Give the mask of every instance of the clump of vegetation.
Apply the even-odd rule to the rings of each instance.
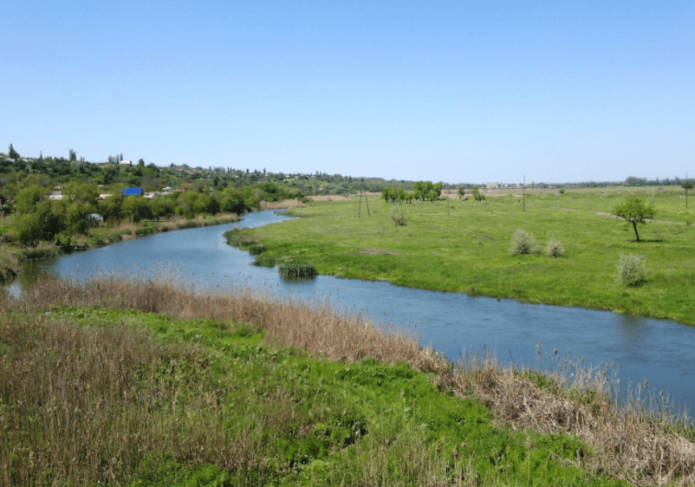
[[[319,274],[316,269],[313,265],[305,262],[294,261],[292,262],[284,263],[279,267],[279,271],[282,276],[288,278],[309,277],[313,277]]]
[[[236,227],[228,231],[223,234],[226,240],[228,245],[239,248],[251,246],[258,245],[258,241],[255,239],[247,236],[243,234],[242,229]]]
[[[8,249],[0,246],[0,281],[8,279],[15,276],[19,269],[19,259]]]
[[[267,249],[266,247],[262,245],[258,245],[254,244],[249,247],[249,253],[252,255],[260,255],[264,253]]]
[[[407,223],[407,215],[405,211],[401,208],[394,206],[390,211],[389,217],[399,226],[405,226]]]
[[[558,190],[559,194],[563,194],[565,193],[565,189],[562,189],[562,188]]]
[[[538,253],[538,245],[533,235],[522,229],[517,229],[512,237],[509,252],[513,255],[521,255],[534,253]]]
[[[547,244],[545,250],[547,256],[555,258],[560,257],[564,255],[565,249],[562,243],[552,238]]]
[[[252,265],[258,266],[269,267],[275,267],[276,263],[276,257],[269,253],[264,253],[256,257],[256,258]]]
[[[628,255],[621,255],[618,266],[618,273],[617,280],[627,286],[636,286],[646,280],[647,272],[646,263],[646,259],[643,255],[630,254]]]

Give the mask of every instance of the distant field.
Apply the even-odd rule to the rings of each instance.
[[[371,217],[367,217],[363,202],[362,217],[358,218],[358,198],[345,202],[314,202],[304,209],[291,210],[290,214],[306,218],[251,230],[277,258],[307,261],[315,265],[320,273],[352,278],[389,281],[397,285],[516,299],[530,302],[586,307],[674,320],[695,325],[695,227],[685,223],[693,220],[694,208],[686,209],[682,189],[618,188],[570,189],[562,196],[555,191],[527,192],[526,213],[514,196],[488,198],[482,206],[474,202],[449,200],[449,217],[446,201],[401,205],[408,215],[408,225],[397,227],[388,216],[392,206],[375,197],[370,198]],[[624,222],[597,214],[610,212],[613,205],[630,194],[638,194],[655,203],[659,211],[656,219],[677,224],[653,222],[639,228],[643,243],[636,243],[633,231]],[[560,240],[566,248],[565,256],[554,259],[541,254],[513,256],[508,253],[511,235],[520,228],[532,233],[543,247],[550,238]],[[641,254],[647,258],[648,282],[634,288],[627,288],[616,281],[616,268],[620,254]]]

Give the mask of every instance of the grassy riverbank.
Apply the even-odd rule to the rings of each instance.
[[[392,206],[376,198],[370,199],[370,218],[363,200],[359,219],[359,201],[310,203],[307,208],[290,210],[288,214],[301,217],[296,220],[245,231],[246,236],[259,240],[278,260],[301,260],[313,264],[320,273],[358,279],[381,280],[404,286],[513,299],[530,302],[603,309],[695,324],[695,227],[688,225],[691,213],[685,209],[682,193],[652,191],[647,189],[643,191],[601,188],[601,192],[536,193],[527,198],[526,212],[514,196],[487,198],[483,206],[471,201],[450,200],[448,216],[446,201],[398,206],[407,213],[407,225],[398,227],[388,216]],[[639,228],[643,242],[636,243],[633,231],[625,223],[597,213],[609,213],[613,205],[627,195],[636,193],[654,201],[659,211],[657,219],[674,223],[651,222]],[[534,235],[542,249],[550,239],[559,240],[567,250],[562,258],[550,258],[543,254],[509,255],[510,237],[519,227]],[[618,259],[621,254],[638,254],[647,257],[648,281],[637,287],[625,287],[616,281]]]
[[[62,248],[51,242],[42,242],[35,246],[21,246],[16,243],[11,233],[11,218],[8,226],[0,227],[0,282],[11,279],[19,272],[22,262],[55,257],[65,250],[84,250],[138,237],[157,233],[232,223],[241,220],[236,214],[231,213],[212,216],[199,216],[193,219],[178,217],[165,221],[145,221],[136,223],[124,222],[118,225],[103,225],[89,230],[89,235],[72,235],[73,244]]]
[[[195,295],[165,283],[136,284],[112,279],[93,281],[83,287],[54,280],[42,280],[22,301],[4,300],[0,317],[0,427],[0,484],[9,485],[81,484],[160,485],[625,485],[619,478],[643,485],[692,479],[695,457],[692,432],[666,416],[649,418],[632,411],[619,412],[603,393],[601,381],[590,380],[564,388],[558,378],[502,369],[490,361],[452,366],[401,333],[380,330],[358,317],[338,314],[326,304],[277,301],[243,288],[229,293]]]

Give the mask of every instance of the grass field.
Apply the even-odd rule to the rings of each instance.
[[[488,198],[482,206],[472,201],[449,201],[449,216],[446,201],[399,206],[407,212],[407,226],[396,226],[389,216],[391,205],[370,197],[371,218],[367,216],[364,199],[359,219],[359,200],[344,202],[315,202],[304,208],[288,212],[299,219],[247,231],[249,235],[260,240],[278,260],[301,260],[313,264],[320,273],[350,278],[388,281],[396,285],[513,299],[530,302],[585,307],[673,320],[695,325],[695,227],[688,224],[695,212],[686,210],[683,191],[619,187],[569,191],[562,195],[553,190],[527,193],[526,211],[522,213],[522,204],[512,196]],[[609,213],[614,205],[633,193],[655,203],[658,210],[657,221],[639,227],[642,242],[637,243],[632,229],[623,221],[596,213]],[[549,258],[544,253],[512,256],[509,252],[510,238],[517,228],[533,233],[542,249],[550,238],[559,240],[567,250],[562,258]],[[616,280],[618,260],[621,254],[638,254],[647,257],[648,280],[637,287],[625,287]]]

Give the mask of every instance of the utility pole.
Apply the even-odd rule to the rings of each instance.
[[[686,171],[685,186],[685,206],[687,210],[688,204],[688,174]]]
[[[525,212],[525,176],[524,174],[523,191],[523,212]]]

